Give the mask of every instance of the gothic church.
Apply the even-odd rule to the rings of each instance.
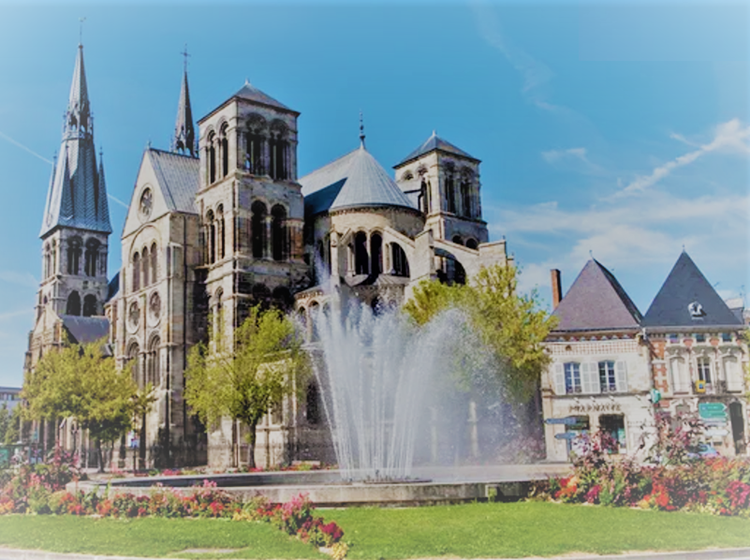
[[[109,279],[107,268],[108,239],[111,229],[101,153],[97,162],[94,144],[94,130],[84,68],[83,49],[79,44],[59,155],[50,184],[41,232],[43,277],[39,287],[35,325],[30,335],[25,369],[31,369],[44,352],[68,340],[86,343],[107,336],[111,352],[121,367],[130,366],[140,387],[152,382],[158,401],[143,421],[141,459],[149,467],[206,463],[216,466],[236,465],[243,452],[242,428],[228,420],[207,430],[197,424],[182,398],[187,355],[191,347],[208,336],[208,317],[214,317],[230,345],[233,329],[243,321],[250,307],[259,303],[282,307],[310,323],[309,314],[326,306],[327,294],[338,292],[376,307],[400,305],[419,281],[431,278],[463,283],[484,265],[511,262],[504,241],[490,243],[481,208],[479,160],[434,134],[395,166],[395,180],[366,149],[363,131],[356,149],[300,179],[297,172],[298,112],[247,83],[194,125],[186,70],[183,77],[173,140],[169,149],[145,149],[122,232],[121,268]],[[300,459],[330,459],[330,443],[317,403],[317,388],[311,383],[304,398],[292,397],[264,420],[257,430],[256,461],[265,466]]]

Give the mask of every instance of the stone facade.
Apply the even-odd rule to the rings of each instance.
[[[482,219],[478,160],[433,134],[426,142],[396,166],[396,180],[366,151],[362,131],[359,149],[302,178],[297,178],[298,113],[248,83],[193,126],[187,78],[184,74],[172,150],[145,149],[122,234],[122,264],[119,273],[108,285],[106,266],[107,237],[111,229],[60,224],[42,235],[45,273],[40,288],[38,320],[30,339],[28,368],[43,353],[42,346],[62,343],[60,314],[70,306],[70,293],[96,294],[96,307],[72,315],[88,315],[107,327],[111,350],[121,368],[129,369],[139,387],[153,386],[156,404],[140,423],[141,463],[146,466],[173,466],[206,462],[219,468],[245,462],[245,428],[227,419],[212,427],[200,426],[182,399],[188,351],[199,341],[208,341],[210,329],[221,329],[223,344],[232,345],[234,329],[244,320],[253,304],[271,305],[295,312],[307,320],[316,307],[326,305],[331,292],[344,292],[372,306],[400,306],[420,280],[438,278],[448,282],[465,282],[484,265],[512,263],[504,241],[489,243],[486,224]],[[255,460],[266,466],[299,459],[333,461],[332,446],[314,381],[269,413],[258,427]],[[86,264],[87,275],[60,272],[70,247],[94,247],[98,250],[95,265]],[[73,181],[69,191],[77,198],[95,186],[106,199],[102,171],[86,183]],[[81,49],[74,82],[75,96],[85,89]]]

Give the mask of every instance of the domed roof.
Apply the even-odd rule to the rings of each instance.
[[[413,205],[385,170],[363,146],[300,179],[307,212],[312,215],[327,211],[363,207],[397,206],[415,210]]]

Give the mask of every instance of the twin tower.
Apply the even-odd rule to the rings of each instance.
[[[207,338],[209,316],[227,344],[254,304],[283,307],[304,317],[327,304],[328,294],[337,290],[374,307],[400,305],[419,280],[432,278],[463,283],[483,265],[509,261],[504,241],[490,243],[481,212],[479,160],[434,134],[395,166],[395,180],[366,149],[363,130],[355,150],[299,179],[297,169],[298,113],[248,83],[198,122],[198,131],[194,128],[187,77],[183,78],[174,136],[169,150],[145,149],[123,228],[120,272],[107,279],[108,238],[111,231],[103,166],[95,151],[93,123],[84,70],[83,47],[79,45],[60,151],[50,184],[41,232],[43,275],[38,294],[36,323],[30,337],[25,369],[31,369],[44,351],[67,342],[88,342],[107,336],[109,349],[122,367],[130,368],[137,384],[155,386],[157,402],[142,424],[142,462],[159,466],[208,462],[228,466],[242,456],[241,428],[228,422],[205,431],[192,419],[182,397],[187,353],[194,344]],[[293,399],[264,421],[257,445],[258,461],[268,464],[326,455],[318,417],[313,412],[316,387],[310,387],[308,399]]]

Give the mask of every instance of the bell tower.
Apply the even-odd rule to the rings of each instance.
[[[64,118],[61,147],[55,163],[49,187],[40,235],[42,242],[42,273],[37,304],[37,321],[47,307],[57,315],[87,316],[101,316],[107,292],[107,264],[108,238],[111,232],[104,172],[101,154],[97,163],[94,141],[93,115],[91,111],[84,66],[83,46],[79,43],[67,110]]]

